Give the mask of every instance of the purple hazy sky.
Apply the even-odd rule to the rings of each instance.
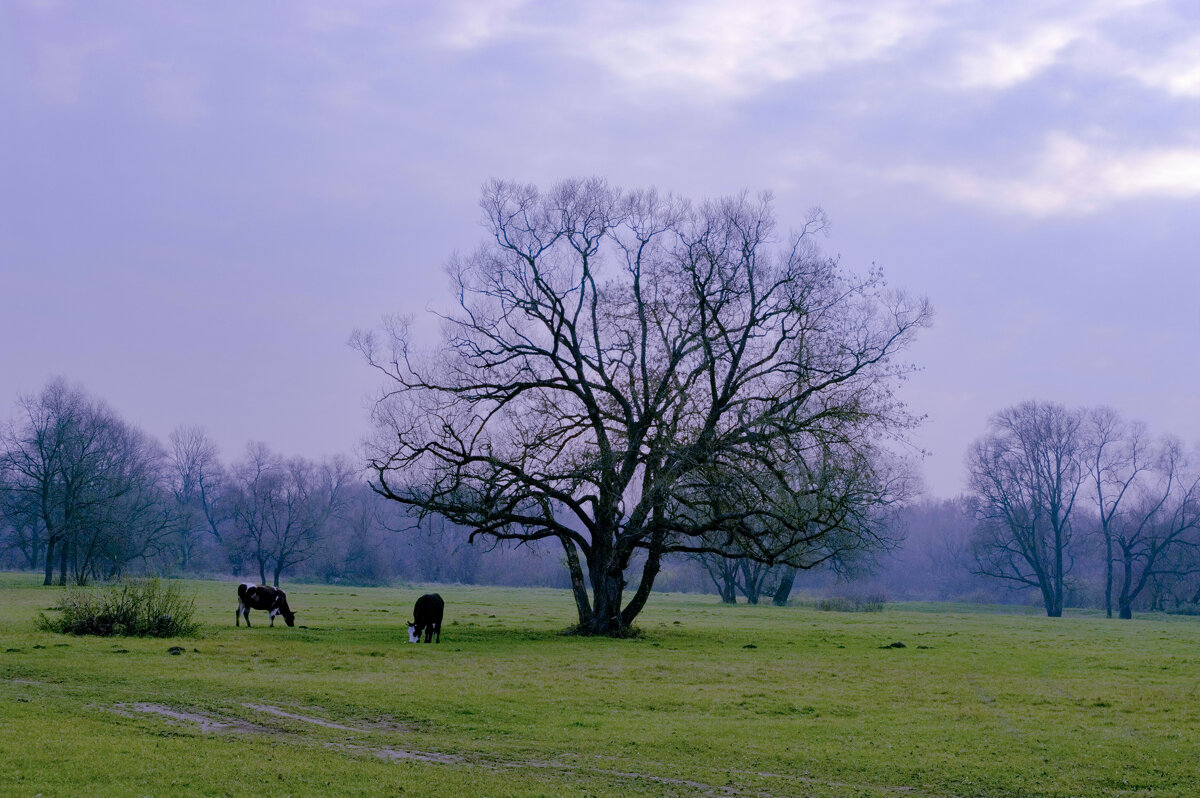
[[[1190,442],[1200,439],[1200,7],[1191,0],[1071,0],[1003,3],[925,0],[556,3],[491,0],[444,2],[134,3],[9,0],[0,6],[0,407],[64,374],[160,438],[181,423],[204,425],[231,459],[252,439],[288,454],[350,453],[367,430],[364,403],[377,378],[345,344],[350,333],[391,313],[420,313],[446,299],[441,263],[480,241],[478,186],[491,175],[547,185],[562,177],[600,175],[623,187],[655,186],[694,198],[769,188],[785,227],[812,205],[824,206],[835,226],[824,247],[855,271],[882,265],[892,284],[932,298],[938,316],[910,356],[924,367],[903,393],[929,420],[917,436],[931,493],[950,496],[964,488],[964,451],[999,408],[1030,398],[1112,407]]]

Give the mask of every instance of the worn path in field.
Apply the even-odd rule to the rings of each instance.
[[[731,770],[727,772],[780,783],[784,792],[780,793],[747,786],[722,785],[578,762],[534,759],[511,761],[347,740],[332,741],[303,733],[303,727],[314,727],[350,735],[413,734],[413,727],[390,719],[349,722],[341,722],[320,717],[320,708],[305,707],[286,708],[260,703],[241,703],[240,708],[254,712],[254,720],[243,717],[244,713],[172,706],[151,702],[123,702],[100,708],[126,718],[154,716],[173,724],[182,724],[212,735],[264,735],[350,754],[366,754],[386,760],[477,767],[493,770],[539,769],[653,783],[688,790],[693,794],[709,796],[772,798],[801,794],[806,787],[860,794],[901,795],[919,795],[934,798],[956,798],[952,794],[899,785],[853,784],[802,776],[750,770]],[[73,686],[63,683],[12,678],[0,681],[14,687],[35,687],[60,693],[70,693]],[[671,766],[662,764],[664,770]]]
[[[399,760],[480,767],[490,769],[511,769],[530,768],[582,773],[624,779],[645,781],[692,790],[699,794],[714,796],[757,796],[761,798],[775,798],[777,794],[759,789],[710,784],[698,781],[586,764],[547,760],[502,761],[452,754],[356,743],[323,741],[293,732],[282,732],[276,728],[242,719],[181,710],[159,704],[138,703],[111,707],[116,713],[129,716],[130,711],[157,715],[166,719],[199,727],[202,733],[286,734],[290,739],[350,753],[365,753],[390,761]],[[265,704],[242,704],[245,708],[283,719],[339,731],[366,734],[382,731],[411,731],[400,724],[384,723],[352,726]],[[897,786],[857,785],[761,771],[730,771],[754,777],[843,790],[905,794],[924,794],[911,787]]]
[[[98,707],[123,717],[154,716],[173,724],[182,724],[212,735],[264,735],[350,754],[366,754],[386,760],[477,767],[493,770],[539,769],[653,783],[688,790],[693,794],[711,796],[773,798],[802,794],[805,787],[867,795],[919,795],[934,798],[956,798],[952,794],[900,785],[857,784],[755,770],[730,770],[729,773],[781,783],[782,793],[747,786],[721,785],[580,762],[535,759],[512,761],[347,740],[332,741],[303,733],[303,727],[313,727],[350,735],[411,734],[415,731],[410,725],[390,719],[378,719],[343,722],[320,717],[322,709],[310,707],[285,708],[261,703],[241,703],[240,708],[253,712],[254,720],[239,712],[172,706],[162,703],[133,701]],[[74,686],[66,683],[11,678],[0,681],[12,687],[38,687],[40,692],[71,693]]]

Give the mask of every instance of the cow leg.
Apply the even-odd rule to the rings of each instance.
[[[249,618],[250,607],[246,607],[243,612],[243,615],[246,621],[248,629],[251,625]]]
[[[436,642],[440,644],[440,622],[435,625]]]
[[[235,626],[240,626],[240,622],[242,613],[244,608],[243,604],[239,601],[238,607],[235,612]]]
[[[278,610],[271,610],[269,614],[270,620],[270,626],[273,627],[274,620],[277,614],[278,614]]]

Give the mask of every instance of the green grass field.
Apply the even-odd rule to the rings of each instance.
[[[682,795],[749,796],[1188,796],[1200,794],[1200,621],[1158,617],[1122,623],[1088,615],[1053,619],[1023,614],[987,614],[962,607],[894,606],[881,613],[842,614],[797,607],[725,607],[709,596],[654,595],[639,623],[645,635],[628,641],[560,636],[572,620],[572,598],[562,591],[438,586],[448,605],[441,645],[407,645],[405,625],[414,599],[428,588],[389,589],[286,585],[298,627],[267,627],[265,613],[252,613],[253,628],[234,628],[235,585],[192,581],[204,632],[190,639],[77,638],[36,631],[35,618],[58,601],[59,588],[41,588],[35,575],[0,575],[0,796],[262,795],[577,796]]]

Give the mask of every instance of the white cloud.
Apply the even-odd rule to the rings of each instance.
[[[1056,63],[1064,50],[1081,37],[1081,31],[1065,25],[1044,25],[1016,41],[997,39],[982,41],[978,47],[967,48],[961,58],[956,82],[959,88],[1007,89],[1024,82]]]
[[[1077,73],[1099,75],[1122,74],[1129,66],[1131,54],[1113,43],[1113,36],[1120,38],[1124,30],[1150,7],[1163,5],[1162,0],[1085,0],[1051,7],[1041,3],[996,5],[1004,12],[995,19],[983,18],[945,35],[952,52],[947,71],[939,80],[946,87],[962,90],[1001,90],[1014,88],[1057,66],[1065,65]]]
[[[513,31],[515,27],[513,16],[526,4],[528,0],[457,0],[446,5],[448,12],[439,40],[441,44],[456,49],[467,49],[481,45]]]
[[[1123,201],[1147,198],[1167,198],[1184,199],[1200,196],[1200,149],[1183,147],[1118,151],[1094,146],[1063,133],[1054,133],[1048,136],[1041,153],[1026,174],[1014,177],[991,177],[960,169],[916,165],[894,170],[889,175],[892,179],[925,184],[950,198],[1037,216],[1088,214]]]
[[[1152,10],[1168,7],[1162,0],[1075,0],[1048,6],[1042,3],[972,4],[957,0],[874,0],[862,3],[821,0],[671,0],[654,6],[628,0],[592,3],[584,7],[537,5],[531,0],[455,0],[444,7],[433,40],[445,48],[470,49],[503,40],[521,40],[590,60],[634,90],[669,91],[706,102],[733,99],[851,65],[876,62],[899,69],[932,67],[920,81],[957,91],[1010,90],[1062,64],[1081,74],[1134,77],[1145,85],[1181,96],[1200,96],[1200,38],[1180,43],[1161,60],[1141,46],[1135,51],[1117,44],[1128,27]]]
[[[1181,42],[1166,52],[1160,59],[1153,61],[1145,60],[1126,69],[1127,73],[1144,84],[1172,95],[1187,98],[1200,98],[1200,36],[1195,36],[1188,40]]]
[[[932,22],[931,12],[938,4],[903,1],[852,8],[811,0],[803,3],[785,0],[747,0],[734,4],[712,0],[702,3],[678,4],[648,20],[633,7],[608,19],[637,20],[629,24],[606,22],[595,37],[582,39],[583,53],[635,88],[689,90],[717,99],[749,94],[765,86],[785,82],[848,64],[879,60],[906,41],[924,33]]]

